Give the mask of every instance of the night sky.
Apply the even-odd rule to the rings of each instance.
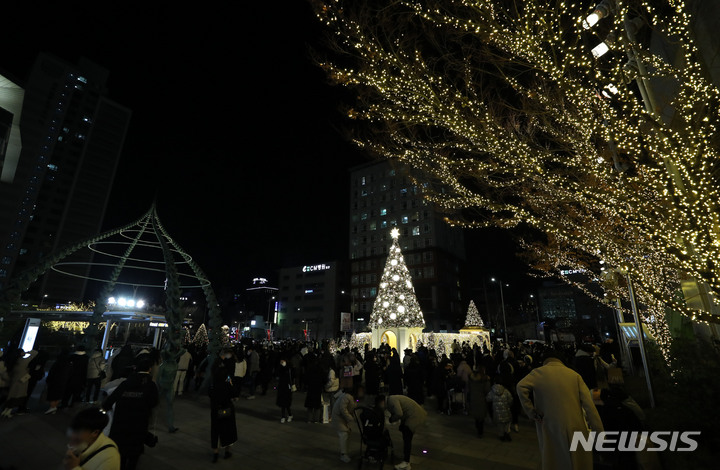
[[[110,8],[103,2],[88,3],[85,9],[48,3],[14,2],[3,7],[2,49],[0,70],[23,81],[38,53],[44,50],[73,63],[83,55],[110,70],[109,97],[134,111],[105,220],[106,229],[125,223],[143,214],[156,197],[161,218],[176,240],[197,259],[222,294],[246,287],[253,275],[272,277],[279,266],[347,259],[349,188],[348,168],[368,160],[343,138],[344,121],[340,112],[346,93],[329,85],[322,71],[311,62],[309,47],[322,47],[322,32],[305,1],[288,1],[270,5],[264,2],[208,2],[184,10],[181,3],[149,2],[140,9],[123,2]],[[470,235],[468,253],[474,279],[491,273],[521,278],[524,267],[513,257],[514,245],[499,231]]]

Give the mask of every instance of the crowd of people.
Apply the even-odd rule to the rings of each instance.
[[[0,407],[5,418],[26,412],[28,398],[39,381],[45,378],[48,415],[82,402],[88,405],[73,419],[70,451],[66,459],[66,469],[75,469],[80,461],[85,468],[134,470],[145,448],[158,443],[149,425],[154,416],[162,415],[170,433],[176,432],[171,399],[189,391],[209,395],[209,409],[211,462],[232,457],[231,447],[238,439],[235,407],[238,400],[250,400],[273,391],[280,425],[288,425],[299,418],[310,423],[330,422],[338,436],[340,460],[351,462],[347,442],[359,421],[367,434],[391,446],[386,427],[398,422],[403,441],[402,461],[396,468],[409,470],[413,436],[422,429],[429,408],[443,414],[462,413],[473,419],[478,438],[485,435],[485,423],[491,421],[500,441],[512,442],[511,433],[518,433],[521,411],[536,422],[544,469],[582,468],[589,456],[581,452],[569,453],[568,435],[577,430],[637,430],[644,426],[641,408],[623,391],[618,352],[611,342],[596,347],[590,344],[551,350],[540,344],[506,346],[498,343],[490,347],[454,342],[443,353],[419,344],[415,351],[405,349],[404,355],[387,345],[331,351],[328,343],[289,340],[277,342],[243,342],[224,347],[216,357],[209,356],[206,349],[190,345],[169,369],[159,351],[146,348],[135,352],[129,344],[112,352],[107,362],[99,349],[89,353],[82,347],[60,353],[46,372],[47,354],[19,351],[0,357]],[[356,409],[366,396],[374,406],[362,409],[362,420],[356,420]],[[164,414],[156,408],[162,396],[168,407]],[[157,380],[163,374],[171,374],[170,380]],[[172,381],[171,388],[156,385]],[[306,412],[296,415],[301,404]]]

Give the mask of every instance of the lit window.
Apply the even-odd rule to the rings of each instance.
[[[48,163],[47,168],[52,171],[57,171],[58,169],[57,165],[53,164],[49,164]]]
[[[410,221],[409,220],[408,216],[402,216],[401,221],[402,224],[406,224]]]
[[[381,228],[386,228],[388,224],[386,220],[382,220],[384,221],[381,221]]]
[[[77,80],[83,83],[87,84],[87,79],[85,77],[79,76],[78,75]]]
[[[11,262],[11,258],[7,256],[6,256],[2,258],[2,264],[5,265],[9,265]]]
[[[377,288],[375,287],[371,288],[370,289],[370,297],[375,297],[377,294]]]
[[[367,220],[368,216],[368,214],[366,213],[362,213],[361,216],[361,220]]]
[[[387,215],[387,209],[385,208],[381,208],[380,211],[380,216],[383,216]]]
[[[413,227],[412,232],[413,236],[417,236],[420,235],[420,227],[416,226],[417,227]]]
[[[367,177],[363,176],[360,181],[361,185],[364,186],[366,185],[366,178]]]
[[[368,194],[367,190],[363,189],[361,192],[361,197],[364,197],[368,195]]]
[[[370,230],[373,231],[377,229],[377,223],[374,221],[370,223]]]

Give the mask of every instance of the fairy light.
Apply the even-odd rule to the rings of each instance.
[[[420,172],[426,199],[447,213],[448,224],[465,227],[516,227],[522,224],[545,234],[549,242],[529,247],[546,272],[557,275],[561,266],[578,267],[600,277],[599,258],[607,269],[624,268],[633,277],[644,321],[667,356],[671,339],[664,314],[668,308],[700,323],[717,322],[717,317],[688,308],[680,292],[680,280],[694,278],[707,284],[714,295],[720,294],[720,220],[717,166],[720,156],[716,141],[720,119],[720,92],[707,76],[692,34],[691,16],[684,0],[640,1],[631,13],[626,2],[602,2],[593,10],[579,2],[527,0],[520,11],[500,0],[460,0],[456,2],[404,0],[378,11],[339,0],[324,0],[316,11],[319,18],[333,34],[344,65],[329,60],[321,64],[334,82],[353,89],[359,97],[347,116],[364,124],[356,143],[373,154],[408,164]],[[674,39],[678,60],[671,64],[648,50],[639,50],[640,58],[651,71],[678,86],[671,100],[673,123],[647,111],[624,78],[623,62],[609,52],[599,62],[585,46],[601,40],[591,26],[600,20],[612,31],[622,31],[624,16],[630,14],[647,18],[651,27]],[[619,288],[608,297],[628,295]],[[617,38],[623,48],[628,46],[626,38]]]
[[[425,322],[415,293],[410,274],[405,262],[399,243],[400,231],[394,227],[391,232],[392,243],[377,295],[373,307],[369,324],[373,327],[380,325],[384,327],[417,327],[424,328]]]

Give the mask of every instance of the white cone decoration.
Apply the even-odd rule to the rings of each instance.
[[[484,327],[484,323],[474,302],[471,299],[469,306],[468,311],[466,316],[465,327],[470,328]]]
[[[395,227],[391,233],[393,241],[381,280],[377,297],[374,304],[370,320],[371,327],[381,325],[386,328],[395,327],[415,327],[424,328],[425,323],[411,280],[410,274],[398,243],[399,230]]]

